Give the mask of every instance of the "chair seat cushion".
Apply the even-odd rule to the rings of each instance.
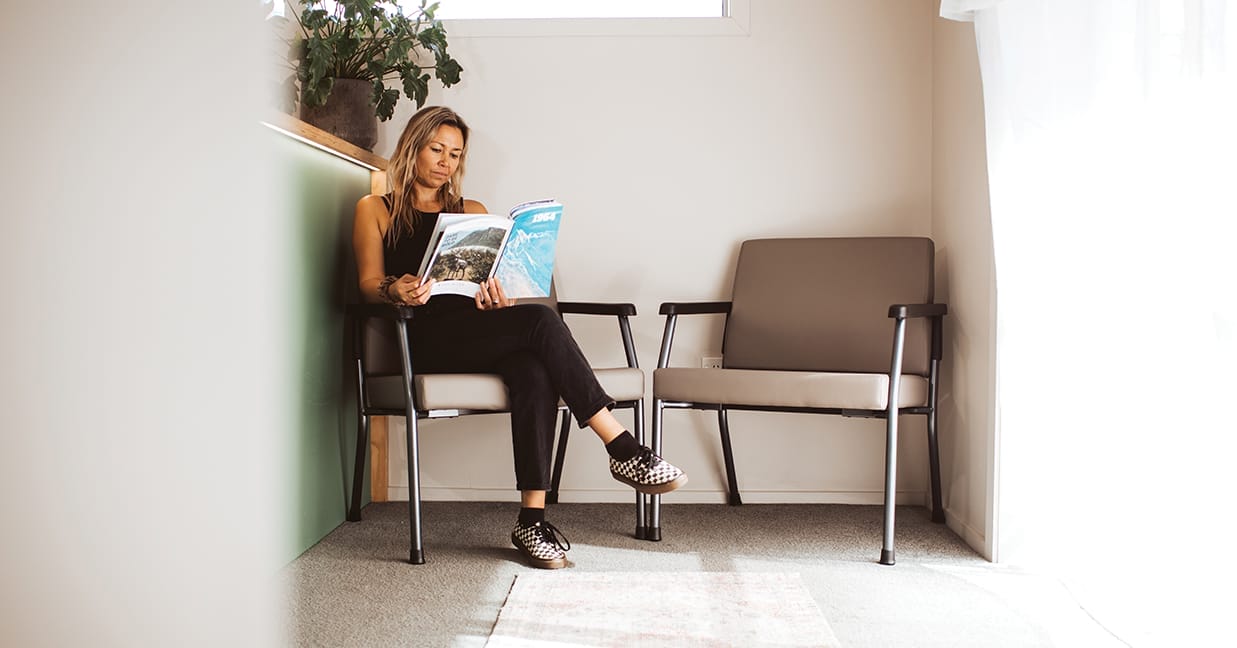
[[[422,409],[437,410],[481,410],[506,411],[509,407],[507,392],[500,376],[493,374],[462,373],[458,374],[425,374],[414,376],[415,398]],[[594,372],[606,393],[617,401],[632,401],[644,398],[644,373],[640,369],[621,367],[617,368],[596,368]],[[398,376],[371,377],[368,383],[370,407],[401,409],[405,406],[402,391],[402,378]]]
[[[884,374],[858,373],[826,373],[795,371],[684,368],[657,368],[654,373],[654,398],[662,400],[751,406],[885,410],[888,402],[889,377]],[[903,374],[899,396],[899,407],[927,406],[928,402],[928,380],[921,376]]]
[[[645,375],[643,370],[637,368],[618,367],[614,368],[594,368],[594,372],[604,391],[618,402],[642,400],[645,396]]]

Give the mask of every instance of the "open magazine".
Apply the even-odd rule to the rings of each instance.
[[[478,292],[480,282],[495,277],[500,281],[506,296],[516,298],[549,296],[556,246],[563,207],[556,200],[540,200],[520,204],[513,208],[507,217],[485,214],[441,214],[418,276],[437,280],[431,294],[455,294],[472,297]]]

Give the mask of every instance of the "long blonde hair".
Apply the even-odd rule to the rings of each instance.
[[[411,233],[420,223],[422,213],[414,207],[413,186],[417,177],[416,160],[418,154],[430,141],[440,126],[449,125],[460,129],[464,143],[456,170],[444,185],[439,188],[437,197],[441,203],[443,211],[462,211],[463,203],[461,186],[465,168],[469,128],[461,117],[449,108],[441,106],[429,106],[420,110],[411,117],[399,139],[387,167],[388,186],[391,194],[391,223],[387,231],[388,240],[395,240],[405,232]]]

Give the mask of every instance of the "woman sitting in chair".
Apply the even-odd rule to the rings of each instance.
[[[417,112],[404,129],[387,169],[390,194],[365,196],[357,203],[353,237],[360,287],[365,300],[416,306],[416,316],[411,321],[411,349],[418,372],[479,372],[500,374],[509,392],[516,479],[522,505],[511,540],[533,567],[557,569],[566,565],[562,534],[544,519],[545,495],[551,484],[550,467],[560,395],[580,425],[590,427],[606,445],[612,476],[646,494],[659,494],[673,491],[688,481],[684,473],[638,443],[610,412],[616,402],[605,393],[565,324],[553,310],[541,304],[519,304],[505,295],[497,279],[485,282],[474,298],[445,294],[430,298],[434,280],[422,281],[416,274],[440,212],[486,213],[485,205],[460,195],[469,130],[458,114],[446,107],[427,107]]]

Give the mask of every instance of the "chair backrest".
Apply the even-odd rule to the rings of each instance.
[[[364,354],[364,365],[367,375],[400,375],[402,371],[402,364],[398,354],[399,346],[396,329],[392,321],[378,318],[370,318],[365,321],[364,337],[361,350]]]
[[[931,239],[919,237],[860,237],[856,238],[801,238],[748,240],[742,243],[733,285],[732,307],[723,336],[723,366],[727,368],[879,373],[889,372],[894,320],[887,316],[890,304],[932,303],[934,295],[934,247]],[[922,317],[908,320],[902,371],[926,376],[930,365],[930,323]]]
[[[367,375],[401,375],[402,369],[396,328],[391,321],[375,318],[367,320],[361,352],[364,353],[364,364]],[[517,303],[542,303],[554,309],[557,303],[555,284],[551,281],[550,296],[545,298],[520,298]]]

